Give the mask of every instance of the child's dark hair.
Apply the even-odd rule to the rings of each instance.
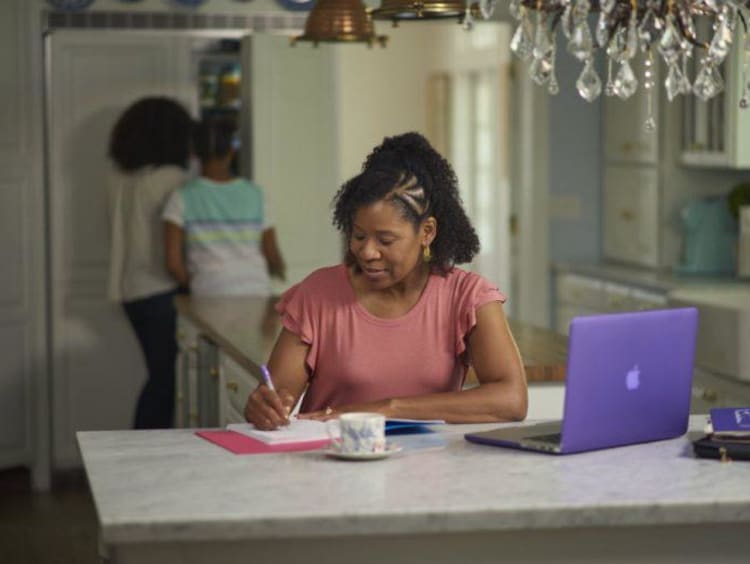
[[[422,221],[431,216],[435,217],[437,224],[437,234],[431,246],[432,261],[430,266],[434,272],[446,273],[456,264],[469,263],[479,251],[480,243],[475,231],[464,211],[458,189],[456,176],[451,166],[429,143],[422,135],[413,132],[386,138],[382,144],[374,149],[364,163],[362,172],[344,184],[334,198],[333,223],[347,238],[351,237],[353,217],[359,208],[383,200],[389,200],[397,206],[403,217],[411,222],[416,229]]]
[[[236,125],[233,120],[226,118],[208,118],[195,125],[193,133],[193,148],[195,153],[202,162],[213,158],[223,158],[230,154],[234,146],[236,131]]]
[[[137,101],[127,108],[117,121],[111,133],[108,153],[120,169],[129,172],[148,165],[158,166],[167,165],[175,165],[186,169],[190,152],[190,136],[192,120],[189,114],[178,102],[166,97],[147,97]]]

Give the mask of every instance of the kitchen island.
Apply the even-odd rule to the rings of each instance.
[[[693,459],[688,435],[671,440],[567,456],[552,456],[470,444],[462,434],[498,425],[436,425],[447,444],[440,450],[400,453],[382,461],[350,462],[327,458],[321,451],[259,455],[235,455],[196,436],[192,430],[79,432],[78,440],[98,514],[101,545],[112,563],[298,562],[319,563],[439,563],[540,562],[550,560],[567,563],[598,562],[746,562],[750,549],[750,463]],[[701,430],[706,417],[692,416],[693,436]]]

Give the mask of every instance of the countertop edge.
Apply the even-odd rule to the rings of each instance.
[[[725,524],[750,523],[750,508],[745,504],[724,503],[687,504],[667,507],[658,505],[633,507],[625,504],[604,507],[558,508],[541,507],[528,510],[484,511],[453,512],[448,515],[429,513],[424,514],[375,516],[341,515],[335,518],[311,517],[291,520],[287,518],[261,519],[256,522],[243,521],[230,524],[223,522],[148,524],[112,523],[102,519],[101,538],[105,543],[120,544],[151,542],[165,543],[187,541],[228,541],[385,535],[400,536],[419,534],[455,534],[477,532],[588,528],[633,527],[660,525]]]

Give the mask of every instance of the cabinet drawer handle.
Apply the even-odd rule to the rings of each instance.
[[[218,377],[219,373],[218,369],[216,367],[212,367],[211,369],[210,367],[209,374],[210,376],[215,379]]]
[[[624,221],[632,221],[634,218],[634,213],[630,210],[626,209],[622,209],[619,213],[620,219]]]
[[[237,392],[239,387],[237,382],[233,381],[228,381],[226,384],[226,388],[231,391],[233,392]]]
[[[191,343],[188,348],[189,348],[190,351],[196,351],[198,350],[198,346],[197,343]]]

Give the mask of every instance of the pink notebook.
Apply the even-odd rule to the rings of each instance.
[[[223,430],[215,431],[196,431],[196,435],[223,448],[235,454],[256,454],[290,452],[317,450],[326,446],[330,443],[330,439],[278,444],[268,444],[236,432]]]

